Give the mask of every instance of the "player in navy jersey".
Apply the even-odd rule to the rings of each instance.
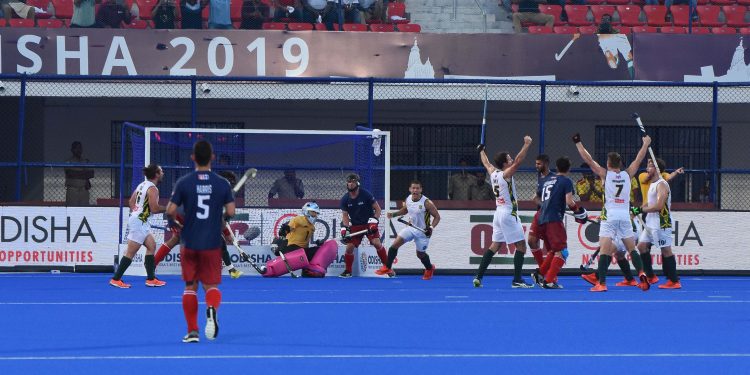
[[[541,286],[547,289],[559,289],[563,288],[555,282],[559,272],[568,256],[566,231],[563,223],[563,219],[566,208],[573,210],[577,222],[585,222],[588,214],[583,207],[579,207],[573,199],[573,182],[567,176],[569,172],[571,163],[569,158],[562,157],[556,160],[557,174],[550,176],[543,185],[540,193],[541,207],[538,213],[537,235],[544,240],[548,251],[547,257],[540,268],[539,274],[534,275],[535,281]]]
[[[183,342],[199,342],[197,318],[198,303],[197,298],[198,282],[203,284],[207,309],[207,320],[205,328],[205,335],[210,341],[218,336],[217,310],[221,301],[221,293],[218,288],[221,278],[222,261],[221,252],[223,219],[234,216],[235,204],[231,188],[227,180],[211,171],[211,161],[214,157],[211,143],[203,139],[195,143],[191,157],[195,164],[195,171],[179,179],[176,184],[166,211],[170,221],[174,220],[179,206],[183,207],[185,215],[181,233],[182,243],[180,254],[183,280],[186,284],[182,300],[184,313],[188,327],[188,334],[183,338]]]
[[[539,212],[541,208],[541,191],[544,184],[547,181],[553,176],[549,169],[549,156],[545,154],[539,154],[535,161],[535,167],[538,173],[537,178],[537,189],[533,200],[537,207],[537,211],[534,216],[528,233],[528,244],[532,254],[539,268],[541,268],[544,258],[544,253],[540,247],[538,232],[538,223],[537,223]]]
[[[345,263],[345,270],[339,277],[351,277],[354,258],[353,252],[355,247],[359,246],[362,240],[362,237],[366,235],[371,244],[375,247],[378,255],[383,265],[387,263],[387,253],[380,240],[380,234],[378,228],[379,219],[381,214],[381,208],[372,194],[368,191],[360,187],[360,177],[356,174],[350,174],[346,180],[346,186],[348,191],[342,198],[340,202],[340,207],[342,210],[341,237],[344,238],[348,234],[368,229],[367,233],[350,238],[346,244]]]

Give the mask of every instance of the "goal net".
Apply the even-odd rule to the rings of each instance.
[[[380,220],[381,240],[386,243],[385,212],[389,201],[390,159],[390,132],[377,131],[319,131],[185,128],[144,128],[142,137],[129,136],[132,153],[130,180],[123,192],[128,195],[144,179],[139,168],[152,163],[161,165],[165,175],[159,186],[161,204],[165,205],[177,180],[194,169],[190,156],[194,142],[205,139],[212,143],[216,157],[212,164],[212,171],[232,171],[240,178],[250,167],[259,170],[255,178],[249,178],[236,195],[237,212],[230,225],[242,248],[255,262],[264,263],[271,258],[270,243],[282,223],[301,213],[301,207],[305,202],[316,201],[323,210],[317,221],[313,240],[339,239],[341,220],[340,200],[346,192],[345,180],[347,175],[354,173],[360,175],[361,187],[373,193],[383,210]],[[374,271],[382,265],[374,249],[366,240],[355,255],[354,275],[375,276]],[[157,268],[157,274],[175,274],[179,272],[179,244]],[[155,214],[150,219],[158,247],[172,234],[164,230],[166,219],[162,214]],[[248,275],[258,275],[249,264],[241,261],[236,249],[230,243],[229,251],[233,264]],[[145,274],[142,265],[143,253],[141,249],[128,270],[129,274]],[[328,269],[330,275],[343,273],[343,247],[340,243],[339,257]],[[123,234],[119,253],[124,254],[126,238],[127,209],[123,213]],[[243,236],[251,227],[260,230],[259,236],[249,241]]]

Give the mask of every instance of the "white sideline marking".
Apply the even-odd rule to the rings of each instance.
[[[536,304],[541,303],[564,304],[603,304],[614,303],[643,304],[673,304],[696,303],[731,304],[750,303],[750,300],[481,300],[477,301],[467,300],[428,300],[426,301],[222,301],[222,304],[231,305],[360,305],[375,304],[379,305],[388,304],[413,304],[417,305],[422,304],[504,304],[521,303]],[[0,306],[7,305],[121,305],[181,305],[182,301],[124,301],[116,302],[112,301],[98,302],[0,302]]]
[[[750,357],[750,353],[600,353],[596,354],[584,353],[564,353],[560,354],[544,353],[511,354],[499,353],[451,354],[452,353],[436,354],[343,354],[321,355],[312,354],[268,355],[193,355],[185,356],[181,355],[143,356],[40,356],[14,357],[0,357],[0,361],[26,361],[49,360],[124,360],[133,359],[152,360],[175,359],[183,360],[188,359],[310,359],[345,359],[398,358],[582,358],[597,357],[601,358],[622,357],[666,357],[683,358],[687,357],[698,358],[726,358],[735,357],[739,358]]]

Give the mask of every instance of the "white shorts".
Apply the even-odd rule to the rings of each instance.
[[[420,252],[425,252],[429,244],[429,238],[422,232],[412,228],[406,227],[401,230],[397,235],[402,238],[405,243],[409,242],[413,240],[415,242],[416,250]]]
[[[510,214],[509,212],[496,209],[493,219],[493,223],[492,242],[504,242],[508,244],[516,243],[525,239],[523,227],[520,221],[517,217]]]
[[[634,234],[631,221],[629,220],[605,220],[600,223],[599,237],[610,237],[613,241],[618,238],[622,243],[621,239],[626,238],[633,238]]]
[[[639,242],[649,243],[654,245],[659,248],[671,247],[673,242],[673,228],[667,228],[663,229],[657,228],[650,228],[647,230],[643,230],[639,238]]]
[[[150,223],[141,221],[137,216],[130,216],[128,220],[127,231],[127,240],[135,242],[139,244],[143,244],[146,238],[151,235],[150,230]]]

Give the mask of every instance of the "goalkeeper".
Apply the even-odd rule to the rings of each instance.
[[[316,218],[320,215],[321,211],[317,203],[308,201],[302,208],[302,214],[293,218],[287,223],[282,224],[279,230],[278,236],[272,243],[272,249],[278,257],[267,262],[263,277],[277,277],[301,268],[303,277],[324,277],[328,266],[335,260],[338,252],[338,246],[335,240],[320,240],[314,241],[311,247],[310,240],[314,236]],[[279,255],[284,254],[286,261]]]
[[[169,228],[173,233],[172,237],[160,246],[155,255],[155,266],[157,266],[170,252],[180,240],[180,232],[184,219],[180,213],[175,218],[176,225]],[[222,228],[222,233],[224,240],[221,247],[222,259],[223,264],[229,268],[228,272],[232,279],[237,279],[243,274],[243,272],[235,268],[231,261],[227,246],[227,242],[231,243],[231,233],[225,224]],[[238,177],[231,171],[221,171],[216,173],[225,178],[229,182],[230,186],[235,186]]]

